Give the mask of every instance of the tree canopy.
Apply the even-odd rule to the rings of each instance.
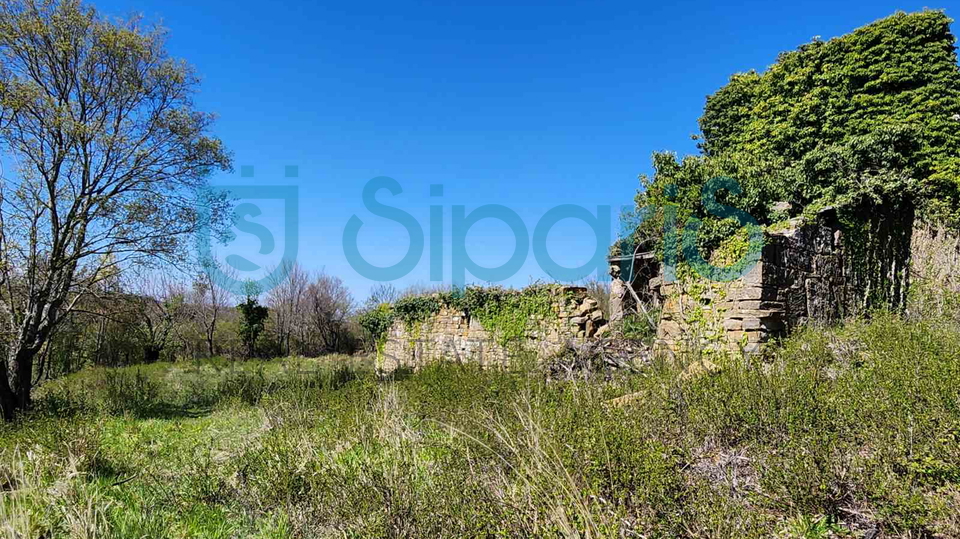
[[[677,224],[680,228],[689,217],[702,219],[700,246],[708,250],[739,227],[739,223],[710,216],[701,202],[701,186],[715,176],[734,177],[743,190],[738,194],[724,193],[717,200],[746,211],[764,225],[829,206],[852,215],[870,208],[916,208],[924,218],[960,223],[960,71],[949,18],[942,12],[929,10],[915,13],[897,13],[827,42],[817,39],[793,51],[782,53],[768,71],[739,73],[708,99],[700,122],[700,155],[678,160],[673,153],[654,154],[655,176],[640,178],[644,186],[637,198],[638,207],[675,203],[679,207]],[[641,229],[657,235],[662,228],[662,216]]]

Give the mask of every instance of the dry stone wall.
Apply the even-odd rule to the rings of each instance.
[[[791,221],[784,229],[767,233],[759,261],[742,277],[731,282],[711,282],[701,279],[664,282],[662,274],[647,283],[662,307],[657,334],[658,347],[669,350],[678,350],[686,346],[702,348],[715,345],[720,348],[753,351],[762,343],[784,335],[806,321],[833,321],[841,316],[845,302],[845,293],[842,237],[832,212],[826,211],[812,222],[803,224],[798,220]]]
[[[477,364],[485,366],[505,366],[519,353],[533,354],[539,360],[547,359],[586,340],[605,334],[609,328],[599,304],[593,299],[588,297],[585,289],[578,287],[556,287],[549,316],[528,320],[528,330],[520,341],[506,342],[498,328],[484,328],[479,319],[462,310],[446,307],[423,322],[412,324],[399,320],[395,321],[388,332],[380,358],[380,368],[388,373],[402,367],[416,369],[430,363],[440,361],[452,361]]]

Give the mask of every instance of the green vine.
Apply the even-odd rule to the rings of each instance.
[[[461,311],[478,320],[483,328],[496,335],[498,343],[505,347],[522,348],[527,333],[539,323],[556,315],[553,311],[555,302],[563,299],[560,285],[534,285],[520,290],[508,289],[501,287],[469,287],[423,296],[404,297],[392,304],[383,304],[358,316],[358,322],[372,337],[380,354],[391,326],[398,320],[402,320],[415,341],[422,331],[422,324],[440,312],[443,307]]]
[[[689,265],[681,263],[677,269],[677,285],[674,289],[674,297],[681,309],[681,315],[690,337],[682,341],[682,346],[689,347],[688,351],[702,354],[720,360],[727,359],[730,351],[727,346],[727,333],[723,325],[725,309],[718,306],[727,298],[727,287],[722,283],[713,282],[698,276]]]
[[[528,331],[553,315],[553,305],[557,298],[556,287],[542,285],[528,287],[519,291],[500,288],[480,288],[468,289],[468,313],[472,316],[476,316],[482,326],[496,335],[498,342],[501,346],[522,349]]]
[[[370,334],[376,349],[378,362],[382,359],[386,342],[387,336],[396,316],[393,306],[387,303],[383,303],[375,308],[360,314],[357,319],[359,325]]]
[[[393,309],[397,319],[402,320],[406,325],[409,330],[415,325],[424,322],[433,316],[439,313],[442,306],[442,302],[438,296],[432,295],[428,296],[410,296],[399,299],[393,305]]]

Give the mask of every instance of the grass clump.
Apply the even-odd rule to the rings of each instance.
[[[5,536],[32,537],[543,537],[862,537],[876,529],[885,537],[957,537],[960,494],[960,333],[954,324],[881,316],[831,330],[807,329],[761,357],[732,361],[720,371],[684,376],[687,359],[659,360],[643,371],[602,381],[550,381],[533,371],[486,371],[466,365],[437,365],[389,380],[379,380],[368,365],[347,364],[344,358],[324,361],[288,360],[239,364],[157,364],[139,369],[91,370],[44,387],[38,413],[0,431],[0,508]]]

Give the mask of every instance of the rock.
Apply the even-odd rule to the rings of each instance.
[[[734,331],[741,330],[743,327],[742,320],[738,319],[728,319],[723,321],[723,326],[725,330],[730,331]]]
[[[603,319],[603,314],[601,310],[595,310],[588,315],[588,319],[595,322]]]
[[[583,316],[587,314],[598,307],[598,305],[596,301],[589,298],[586,298],[576,311],[577,315]]]
[[[587,320],[585,327],[586,337],[593,337],[596,331],[596,327],[593,320]]]
[[[682,333],[682,329],[679,323],[671,320],[662,320],[659,325],[658,330],[659,334],[660,334],[666,338],[673,336],[678,336]]]
[[[761,322],[759,318],[755,318],[751,317],[752,318],[747,318],[743,320],[741,325],[742,329],[749,330],[756,330],[761,328]]]
[[[613,279],[611,282],[610,295],[611,299],[610,303],[611,313],[611,321],[617,321],[623,319],[623,302],[627,295],[626,285],[621,279]]]
[[[743,287],[740,293],[740,300],[776,300],[778,296],[778,288],[759,285],[757,286],[749,286]]]
[[[577,317],[573,317],[569,318],[569,323],[570,321],[571,325],[575,325],[579,326],[585,324],[587,320],[587,318],[582,316],[575,316]]]
[[[603,402],[604,406],[618,408],[627,406],[635,402],[641,401],[646,394],[643,392],[635,392]]]
[[[688,366],[681,375],[681,379],[688,380],[707,374],[713,374],[722,371],[721,367],[712,362],[707,359],[702,359]]]
[[[603,324],[598,328],[595,336],[600,337],[604,336],[610,333],[611,329],[609,324]]]

